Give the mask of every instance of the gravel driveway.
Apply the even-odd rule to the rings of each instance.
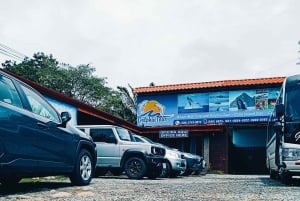
[[[107,201],[112,200],[132,201],[137,200],[151,201],[164,200],[255,200],[300,200],[300,179],[294,179],[292,186],[284,186],[278,181],[270,180],[268,176],[264,175],[226,175],[208,174],[204,176],[198,176],[180,177],[171,179],[161,178],[154,180],[145,179],[141,180],[131,180],[124,176],[116,177],[106,177],[94,178],[89,186],[77,187],[71,186],[68,180],[64,181],[57,181],[34,183],[22,183],[12,189],[5,189],[0,184],[0,200],[28,200],[32,201],[37,200],[72,200],[76,201],[83,200]]]

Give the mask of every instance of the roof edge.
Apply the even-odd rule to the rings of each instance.
[[[232,80],[210,81],[206,82],[190,83],[178,84],[166,85],[152,86],[142,87],[138,87],[134,89],[134,93],[145,93],[160,92],[188,90],[202,89],[215,88],[227,87],[242,86],[247,86],[251,85],[253,86],[257,85],[278,84],[282,84],[285,78],[284,76],[280,77],[268,77],[264,78],[242,79]]]

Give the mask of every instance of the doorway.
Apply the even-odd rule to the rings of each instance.
[[[266,150],[265,146],[266,140],[266,132],[265,127],[261,129],[234,129],[232,134],[230,146],[230,173],[235,174],[266,174],[267,170],[265,162],[266,156]]]

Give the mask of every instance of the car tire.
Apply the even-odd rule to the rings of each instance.
[[[147,172],[147,168],[145,162],[140,158],[136,157],[132,157],[128,159],[127,160],[125,163],[125,169],[124,167],[125,172],[128,177],[128,178],[133,179],[140,179],[144,177]]]
[[[270,180],[271,179],[272,179],[276,180],[278,177],[278,172],[277,172],[273,170],[269,169]]]
[[[22,178],[17,176],[7,176],[5,177],[1,177],[0,179],[0,183],[4,186],[12,186],[20,182]]]
[[[80,151],[76,160],[75,165],[73,172],[70,177],[71,183],[74,185],[82,186],[87,185],[91,182],[93,176],[95,171],[95,169],[91,155],[87,150],[84,149]]]
[[[287,172],[283,172],[282,174],[281,172],[281,182],[286,185],[290,185],[292,182],[292,177],[291,173]]]
[[[165,163],[165,166],[162,170],[160,177],[165,178],[169,177],[170,172],[171,168],[171,166],[169,162],[167,160]]]

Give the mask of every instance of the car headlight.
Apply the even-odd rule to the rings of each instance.
[[[282,156],[284,161],[291,161],[300,160],[300,149],[288,148],[283,148],[282,151]]]
[[[167,155],[171,158],[179,158],[182,156],[176,152],[171,151],[167,151],[166,155]]]
[[[151,148],[151,152],[154,156],[155,155],[165,156],[165,149],[157,147],[152,146]]]

